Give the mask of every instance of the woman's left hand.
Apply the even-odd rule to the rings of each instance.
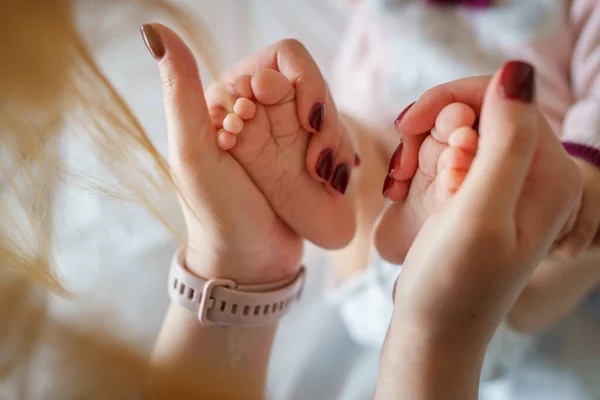
[[[321,181],[314,179],[316,159],[312,160],[308,154],[318,158],[322,147],[336,150],[330,164],[337,163],[336,170],[355,161],[352,145],[339,123],[336,110],[320,70],[304,46],[295,40],[280,41],[250,56],[226,72],[221,78],[222,86],[214,85],[204,93],[196,62],[190,50],[174,32],[157,23],[142,27],[145,41],[158,64],[162,80],[169,138],[169,163],[178,187],[188,232],[188,240],[185,257],[186,267],[201,277],[225,277],[241,284],[259,284],[291,278],[299,271],[304,238],[319,246],[337,248],[347,244],[353,237],[355,225],[352,191],[343,196],[343,191],[334,193]],[[244,158],[242,150],[223,151],[217,144],[217,130],[226,114],[219,114],[224,97],[240,98],[234,85],[240,77],[264,72],[265,68],[277,71],[293,90],[293,98],[285,104],[286,115],[298,113],[295,120],[287,121],[294,127],[284,142],[293,144],[285,147],[269,132],[265,143],[259,143],[257,154],[264,163],[256,163],[253,156]],[[246,131],[238,144],[251,143],[250,131]],[[245,122],[257,126],[259,117]]]

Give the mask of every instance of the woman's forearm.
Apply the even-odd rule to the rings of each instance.
[[[264,399],[267,369],[277,324],[258,327],[232,327],[212,324],[207,325],[200,322],[197,314],[173,302],[168,309],[152,355],[144,389],[145,399],[151,400],[204,399]],[[250,265],[252,261],[246,261],[242,267],[239,261],[231,262],[224,256],[213,257],[207,252],[200,253],[188,251],[185,257],[187,269],[193,274],[204,277],[218,277],[225,276],[243,285],[258,285],[275,281],[288,277],[281,274],[275,274],[258,265]]]
[[[267,367],[276,327],[272,326],[257,328],[234,328],[219,326],[207,326],[200,324],[196,315],[174,303],[169,308],[150,363],[150,368],[145,388],[145,399],[153,400],[172,399],[264,399]]]
[[[468,400],[478,398],[479,381],[485,349],[485,341],[478,338],[479,332],[472,332],[467,335],[458,333],[462,330],[459,326],[455,331],[447,334],[416,328],[402,320],[403,316],[395,312],[387,334],[380,361],[379,375],[374,400],[400,399],[415,400],[449,400],[453,399]]]
[[[537,268],[533,276],[508,315],[508,321],[516,330],[526,333],[536,333],[550,326],[570,312],[596,287],[600,284],[600,251],[594,251],[575,260],[569,260],[553,259],[545,261]]]

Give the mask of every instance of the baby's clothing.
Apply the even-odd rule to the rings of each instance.
[[[392,122],[401,110],[428,89],[446,82],[470,76],[493,74],[507,59],[522,59],[531,62],[537,68],[537,100],[541,109],[570,154],[587,160],[600,167],[600,2],[593,0],[517,0],[495,1],[492,7],[484,9],[433,6],[422,0],[364,0],[357,5],[348,26],[333,75],[337,79],[331,83],[338,108],[357,119],[371,131],[394,130]],[[370,266],[360,275],[330,292],[328,298],[339,306],[350,335],[358,342],[368,346],[381,346],[390,319],[392,307],[391,290],[400,269],[375,257]],[[490,344],[484,365],[483,378],[491,380],[508,375],[510,371],[534,345],[532,338],[519,335],[503,324]]]
[[[596,72],[600,66],[600,3],[594,0],[497,0],[489,9],[433,6],[422,0],[364,0],[358,4],[349,23],[333,76],[337,77],[332,85],[338,107],[373,129],[393,129],[391,122],[402,108],[418,98],[426,90],[442,83],[470,76],[493,74],[507,59],[524,59],[535,65],[537,70],[537,100],[541,109],[569,152],[600,166],[600,75]]]

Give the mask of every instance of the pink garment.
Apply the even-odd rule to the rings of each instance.
[[[522,59],[531,62],[537,69],[537,99],[540,107],[569,153],[600,166],[600,3],[596,0],[497,0],[495,5],[486,9],[476,9],[464,7],[433,7],[420,0],[364,0],[356,6],[342,44],[334,75],[336,79],[332,85],[340,109],[354,115],[372,131],[390,129],[396,113],[429,88],[448,81],[474,75],[494,73],[507,59]]]

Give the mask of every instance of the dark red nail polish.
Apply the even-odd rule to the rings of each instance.
[[[328,148],[322,151],[319,157],[316,168],[316,172],[319,177],[326,181],[328,181],[331,177],[333,172],[334,162],[334,155],[333,150]]]
[[[392,156],[389,163],[388,171],[388,175],[390,175],[390,176],[400,168],[402,155],[403,145],[402,141],[397,147]]]
[[[354,165],[356,166],[360,166],[361,162],[361,160],[358,154],[355,153],[355,161]]]
[[[500,96],[509,100],[517,100],[526,103],[530,103],[533,101],[535,94],[535,69],[530,64],[519,61],[511,61],[505,64],[499,80],[499,86]]]
[[[389,192],[393,187],[395,182],[395,179],[391,178],[388,174],[385,179],[382,192],[384,197],[388,197],[387,196]]]
[[[322,103],[315,103],[312,108],[309,114],[309,124],[316,132],[320,132],[322,127],[325,115],[325,105]]]
[[[473,125],[473,129],[478,133],[479,133],[479,128],[480,120],[479,116],[477,116]]]
[[[146,46],[149,51],[154,58],[159,62],[164,56],[166,51],[162,40],[158,34],[153,28],[151,24],[145,24],[140,27],[140,31]]]
[[[408,111],[416,102],[412,102],[414,103],[409,104],[399,115],[393,124],[397,126],[401,121],[405,115]]]
[[[345,194],[349,182],[350,174],[350,167],[346,164],[341,164],[336,167],[331,180],[331,184],[334,189],[343,194]]]

